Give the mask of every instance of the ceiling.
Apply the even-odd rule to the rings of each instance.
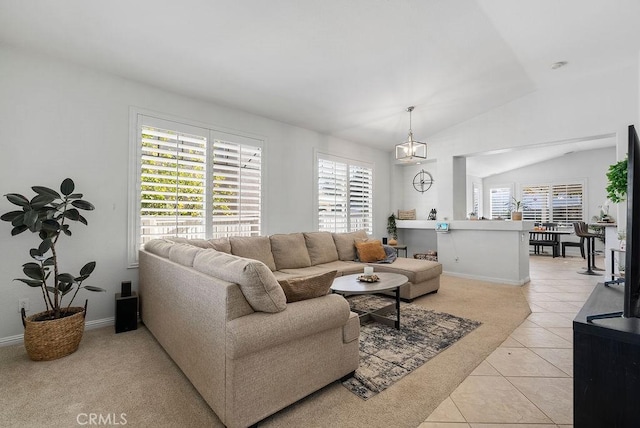
[[[634,0],[347,0],[250,0],[234,1],[212,0],[120,0],[102,1],[0,0],[0,43],[47,54],[161,88],[389,151],[406,136],[408,125],[407,106],[414,105],[413,130],[416,138],[423,141],[440,131],[545,86],[557,85],[580,77],[637,61],[640,48],[640,1]],[[552,71],[551,64],[563,60],[570,63],[565,67]]]

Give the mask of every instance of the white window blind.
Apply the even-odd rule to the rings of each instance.
[[[543,223],[549,222],[556,223],[560,226],[569,226],[574,222],[579,221],[583,221],[584,215],[584,187],[583,183],[577,182],[570,183],[540,184],[524,185],[522,188],[522,200],[525,207],[523,214],[523,219]]]
[[[368,233],[373,234],[373,168],[355,164],[350,164],[348,160],[344,160],[325,157],[318,157],[318,227],[319,231],[345,232],[365,229]]]
[[[510,218],[510,211],[509,207],[511,200],[512,195],[510,187],[503,187],[499,188],[490,188],[490,214],[492,219],[501,218]]]
[[[207,138],[202,136],[182,134],[173,131],[143,126],[141,136],[141,166],[140,193],[141,245],[152,239],[170,236],[190,238],[204,238],[206,222],[205,217],[206,184],[206,150]]]
[[[367,230],[369,234],[373,234],[373,215],[372,211],[373,189],[373,169],[355,165],[349,165],[349,205],[350,231],[363,230]]]
[[[480,190],[477,184],[478,183],[473,183],[472,186],[472,212],[479,216],[482,214],[479,211],[480,205],[479,200],[480,202]]]
[[[212,237],[217,238],[231,235],[250,236],[260,235],[261,229],[261,149],[257,147],[237,144],[219,139],[215,139],[213,143],[213,194]]]
[[[570,225],[574,222],[583,221],[584,216],[583,207],[583,185],[580,183],[571,183],[569,184],[556,184],[552,185],[552,216],[553,222],[566,226]]]
[[[541,223],[545,223],[550,222],[549,195],[550,185],[529,185],[522,187],[522,201],[524,206],[523,213],[523,220],[530,220]]]
[[[132,151],[135,167],[131,170],[130,241],[128,256],[130,266],[137,265],[137,253],[143,244],[155,238],[176,237],[208,239],[226,236],[255,236],[261,234],[262,180],[262,141],[254,138],[226,133],[210,129],[136,113],[132,118],[136,128],[131,138],[136,147]]]

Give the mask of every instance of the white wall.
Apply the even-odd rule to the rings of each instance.
[[[123,280],[131,280],[137,287],[137,269],[126,269],[127,223],[127,188],[129,157],[129,107],[133,106],[191,120],[265,136],[265,211],[262,228],[265,234],[312,230],[314,224],[313,197],[313,168],[314,150],[363,160],[374,164],[375,172],[374,216],[376,237],[386,235],[386,219],[390,210],[390,162],[388,153],[239,111],[167,92],[145,85],[34,54],[0,47],[0,195],[12,192],[30,194],[31,185],[57,186],[66,177],[73,178],[86,199],[95,204],[96,210],[86,214],[90,226],[73,225],[74,236],[60,243],[61,264],[66,271],[77,271],[86,261],[97,260],[97,267],[90,283],[108,289],[107,293],[80,293],[80,299],[89,298],[88,321],[113,317],[114,296]],[[32,313],[43,309],[40,291],[10,280],[21,276],[21,265],[29,260],[28,249],[35,245],[36,239],[27,232],[15,238],[10,237],[10,224],[0,224],[0,280],[3,297],[0,301],[0,342],[23,332],[17,309],[19,297],[30,298]],[[12,210],[13,206],[2,197],[0,212]]]

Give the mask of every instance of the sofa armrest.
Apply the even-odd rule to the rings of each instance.
[[[236,359],[263,349],[275,346],[330,329],[344,326],[348,321],[350,314],[349,304],[343,297],[336,294],[331,294],[317,298],[289,303],[284,311],[275,313],[256,312],[227,322],[226,347],[227,358]]]

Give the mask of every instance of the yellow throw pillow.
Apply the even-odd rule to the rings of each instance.
[[[386,258],[386,254],[380,240],[368,240],[365,242],[356,242],[355,244],[358,255],[359,260],[362,262],[375,262],[383,260]]]
[[[330,288],[337,273],[335,270],[325,273],[311,276],[288,279],[278,281],[284,292],[288,303],[314,298],[323,296],[328,294]]]

